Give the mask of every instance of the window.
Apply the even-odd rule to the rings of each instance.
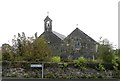
[[[50,21],[47,21],[47,24],[46,24],[49,29],[50,26]]]

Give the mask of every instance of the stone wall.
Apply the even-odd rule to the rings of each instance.
[[[88,64],[84,64],[80,66],[78,66],[73,63],[43,63],[44,65],[44,78],[55,78],[59,79],[57,78],[64,79],[71,79],[86,78],[103,78],[107,79],[112,78],[120,78],[120,73],[118,74],[115,73],[114,69],[109,69],[101,71],[97,69],[98,67],[98,65],[96,64],[92,65]],[[5,77],[10,78],[8,77],[13,78],[41,78],[41,74],[42,72],[41,68],[31,68],[30,65],[31,64],[33,63],[19,62],[12,62],[14,63],[8,62],[4,62],[3,65],[3,69],[2,67],[3,72],[2,76]],[[39,64],[41,64],[40,62]]]

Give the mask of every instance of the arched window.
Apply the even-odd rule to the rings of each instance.
[[[49,29],[50,26],[50,21],[47,21],[47,24],[46,24]]]

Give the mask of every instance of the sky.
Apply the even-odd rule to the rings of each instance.
[[[118,1],[120,0],[0,0],[0,43],[0,47],[3,43],[7,43],[12,44],[12,39],[15,37],[13,36],[19,34],[17,33],[25,32],[26,36],[30,36],[28,37],[34,36],[34,35],[37,31],[38,35],[39,36],[43,31],[44,33],[44,20],[47,15],[48,15],[47,12],[49,12],[49,17],[53,20],[52,25],[53,32],[54,31],[58,32],[66,36],[68,35],[77,27],[85,33],[91,37],[95,40],[98,41],[101,36],[104,39],[108,39],[117,49],[118,47]],[[76,25],[77,23],[78,25],[78,26]]]

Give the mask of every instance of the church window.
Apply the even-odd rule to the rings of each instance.
[[[47,21],[47,25],[46,23],[47,27],[50,27],[50,21]]]

